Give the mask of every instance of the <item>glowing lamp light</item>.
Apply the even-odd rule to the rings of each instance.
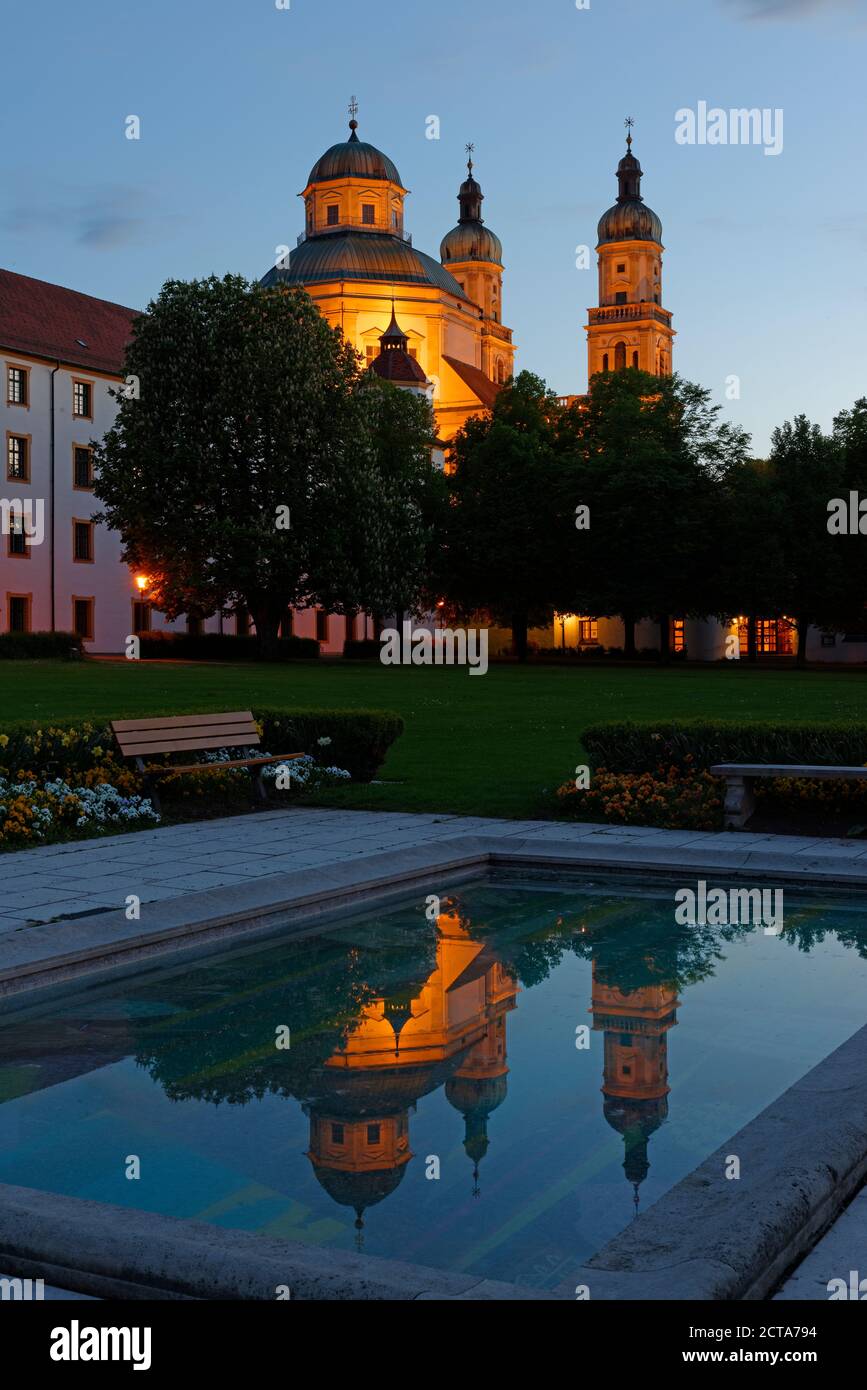
[[[141,593],[146,590],[149,584],[149,580],[148,576],[142,574],[136,575],[135,582],[136,586]]]

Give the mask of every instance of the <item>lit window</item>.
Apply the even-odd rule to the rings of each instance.
[[[92,418],[92,387],[90,383],[81,381],[73,381],[73,416],[80,418]]]
[[[579,619],[579,643],[584,644],[594,643],[598,642],[598,621],[595,619]]]
[[[75,562],[91,562],[93,558],[93,523],[86,521],[73,521],[73,554]]]
[[[7,370],[7,404],[26,406],[28,402],[28,371],[24,368],[10,366]]]
[[[28,482],[30,478],[29,465],[29,438],[25,436],[14,435],[10,434],[7,438],[7,479],[11,481]]]

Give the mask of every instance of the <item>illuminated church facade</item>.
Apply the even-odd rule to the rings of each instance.
[[[482,215],[484,196],[469,153],[467,176],[458,191],[459,218],[441,241],[438,260],[414,246],[405,226],[408,189],[392,159],[358,136],[357,105],[352,100],[349,138],[331,146],[314,164],[301,191],[304,230],[262,278],[262,284],[304,288],[329,324],[341,330],[373,374],[430,399],[438,426],[433,465],[446,468],[449,443],[468,419],[490,410],[515,369],[515,342],[504,320],[505,249]],[[4,374],[5,502],[45,507],[44,544],[6,532],[0,538],[0,631],[74,630],[93,653],[122,652],[131,633],[157,629],[248,633],[251,624],[245,612],[168,622],[148,601],[148,576],[132,574],[121,562],[120,538],[97,522],[90,442],[112,426],[116,408],[110,392],[121,384],[125,349],[136,311],[10,272],[0,270],[0,360]],[[660,377],[672,373],[674,334],[671,312],[663,305],[663,225],[641,195],[642,169],[632,150],[631,128],[617,169],[618,197],[600,219],[597,238],[598,300],[586,319],[588,379],[600,372],[637,368]],[[555,614],[552,624],[529,635],[537,647],[622,647],[624,626],[618,616]],[[670,648],[713,661],[747,646],[746,619],[731,622],[671,618]],[[350,620],[318,609],[288,611],[282,632],[318,641],[322,653],[339,654],[346,639],[372,636],[372,624],[362,615]],[[865,661],[867,637],[857,633],[842,638],[810,629],[807,657],[814,660]],[[794,655],[794,625],[784,618],[757,621],[757,648],[763,654]],[[638,648],[659,646],[656,624],[641,621],[635,630]],[[491,655],[507,651],[511,634],[490,630]]]
[[[313,166],[302,193],[305,229],[295,249],[281,258],[261,280],[265,286],[280,284],[304,288],[331,326],[339,329],[372,369],[389,343],[382,338],[396,330],[406,338],[405,354],[416,364],[416,380],[426,385],[435,410],[440,440],[450,441],[467,419],[492,405],[498,388],[513,375],[515,349],[511,330],[502,323],[503,251],[499,238],[487,228],[482,217],[483,194],[469,158],[467,177],[459,190],[459,221],[442,240],[439,261],[416,248],[405,228],[405,204],[409,192],[392,160],[371,144],[359,140],[354,102],[349,138],[329,148]],[[399,385],[414,385],[409,373]]]

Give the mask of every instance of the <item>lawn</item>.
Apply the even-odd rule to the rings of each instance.
[[[310,662],[278,665],[223,665],[108,662],[3,662],[0,666],[0,725],[31,719],[40,723],[265,707],[386,708],[400,712],[407,726],[382,771],[383,784],[327,792],[327,803],[379,809],[525,817],[544,815],[550,809],[544,789],[554,789],[583,760],[581,733],[587,725],[608,719],[702,717],[795,720],[864,718],[867,672],[748,669],[743,666],[695,668],[582,668],[495,666],[483,677],[471,677],[465,668],[384,667],[374,663]]]

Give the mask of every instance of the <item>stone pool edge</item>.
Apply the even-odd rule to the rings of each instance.
[[[284,928],[291,936],[320,931],[326,918],[398,900],[414,889],[438,885],[444,892],[494,868],[575,869],[668,878],[674,873],[781,884],[867,890],[867,854],[862,865],[831,852],[803,857],[780,836],[780,847],[753,849],[719,834],[699,844],[663,845],[654,840],[626,845],[622,840],[607,845],[542,840],[531,837],[463,834],[436,842],[359,856],[323,867],[303,869],[142,904],[140,921],[129,921],[121,908],[5,932],[0,939],[0,1006],[45,988],[111,976],[190,951],[214,950]]]
[[[867,1177],[867,1025],[796,1083],[601,1250],[564,1286],[550,1292],[288,1242],[27,1189],[0,1186],[0,1268],[102,1298],[276,1298],[276,1284],[287,1285],[298,1299],[575,1300],[576,1285],[587,1284],[591,1300],[752,1300],[766,1297]],[[131,970],[194,950],[217,949],[271,933],[281,917],[292,936],[318,932],[337,907],[349,912],[403,897],[416,886],[440,887],[442,891],[495,868],[572,868],[669,878],[673,872],[832,888],[867,888],[867,869],[827,854],[800,858],[789,848],[757,851],[731,844],[662,847],[657,845],[609,846],[465,835],[427,846],[408,848],[143,905],[143,921],[128,923],[123,912],[102,913],[7,934],[0,950],[0,1000],[25,1002],[42,988]],[[741,1179],[725,1180],[724,1161],[733,1153],[741,1160]]]

